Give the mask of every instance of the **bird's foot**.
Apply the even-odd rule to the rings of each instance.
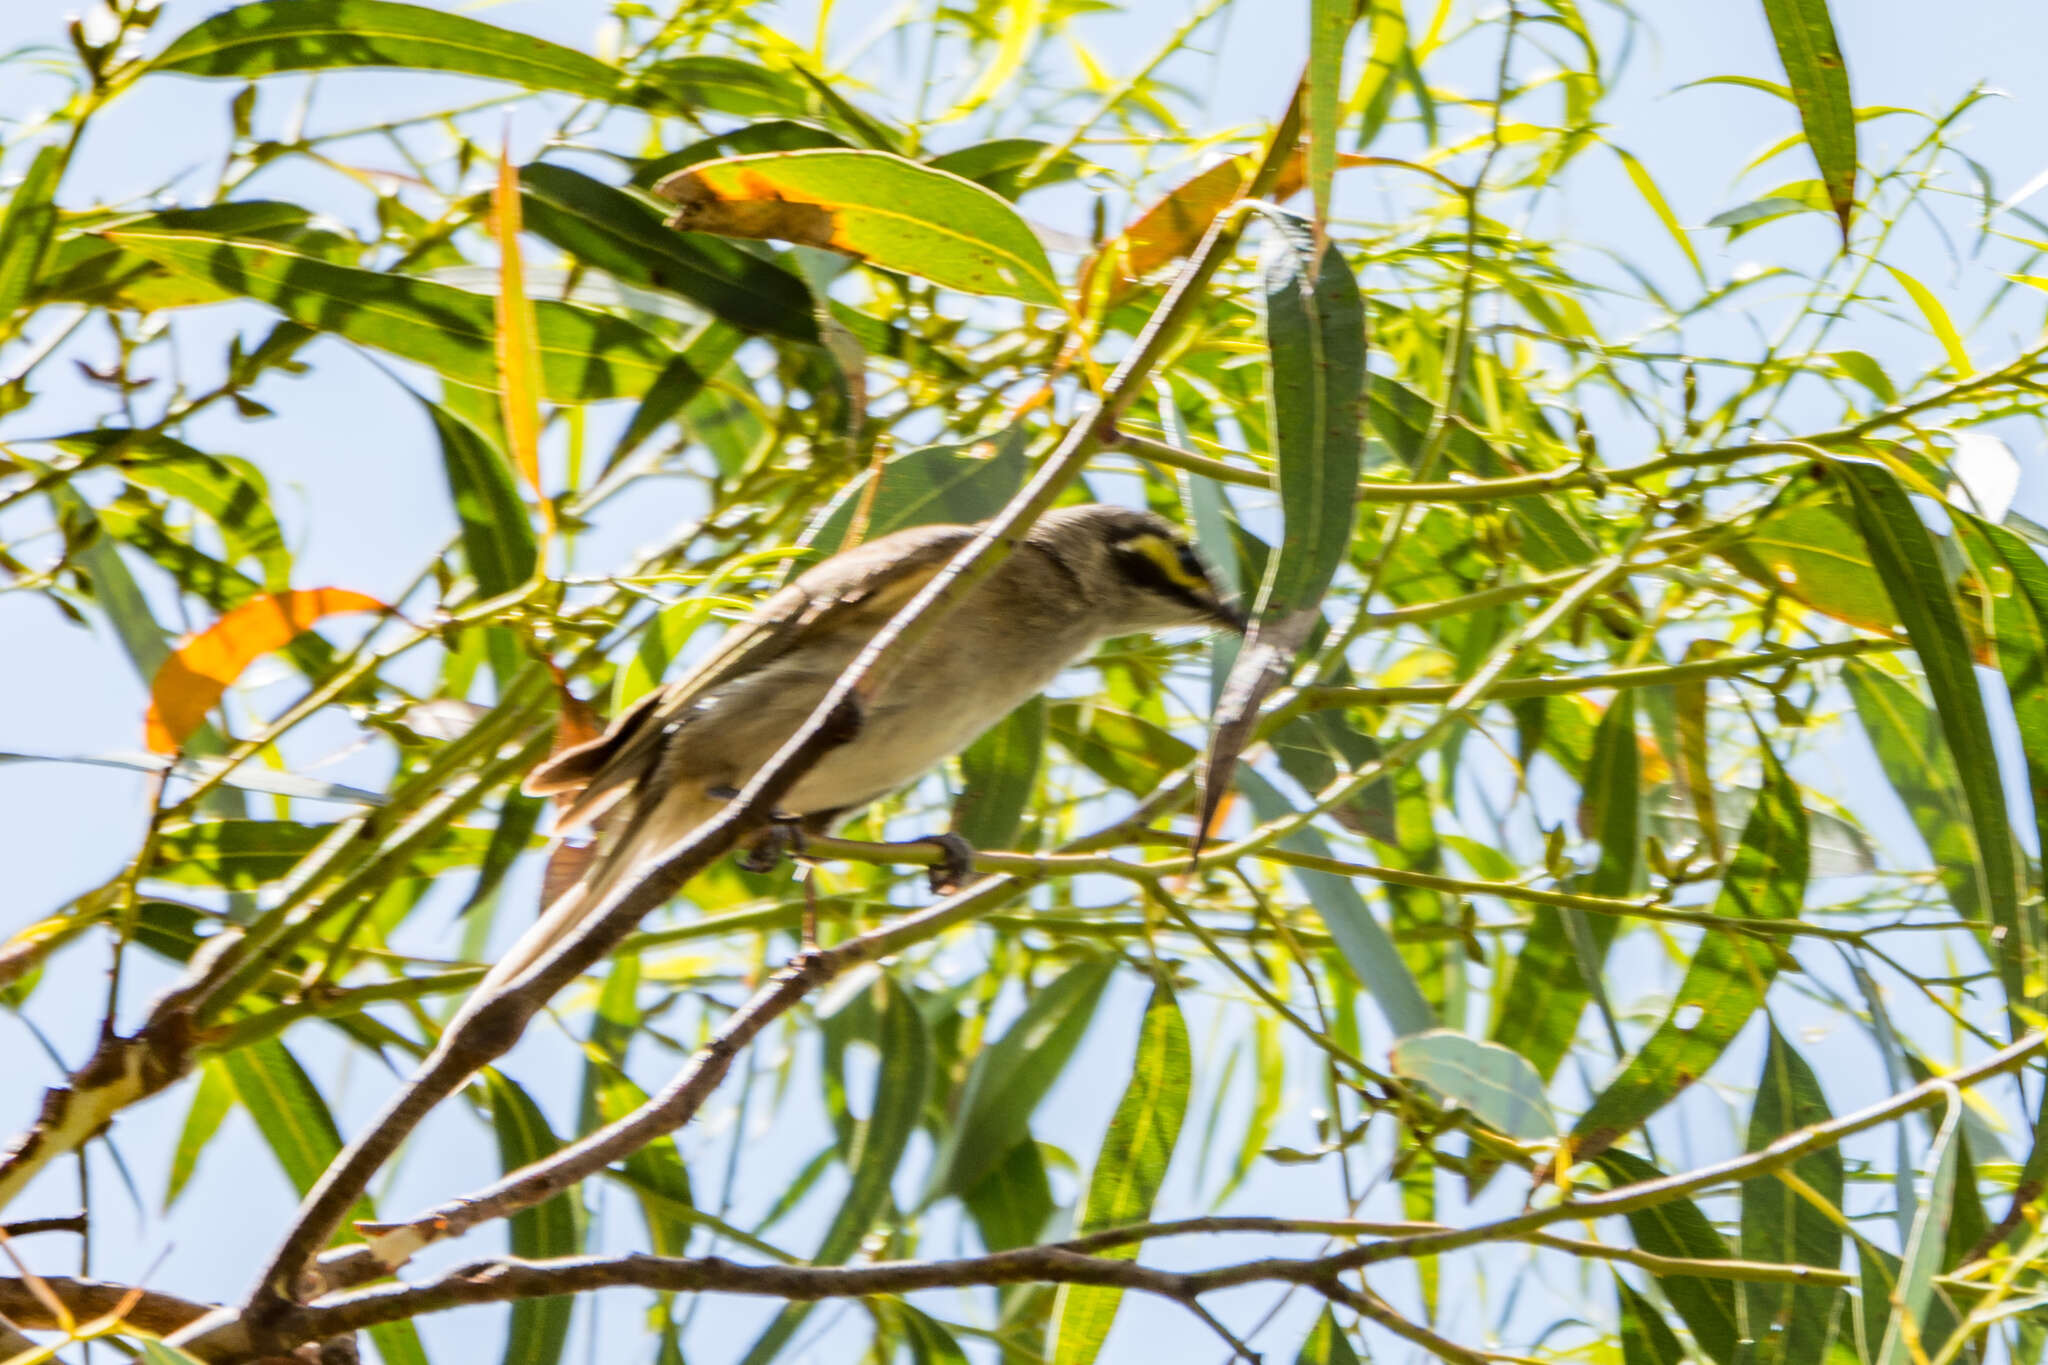
[[[806,837],[802,820],[798,817],[777,815],[739,858],[739,865],[748,872],[765,873],[774,871],[785,858],[802,856],[806,850]]]
[[[958,834],[950,832],[901,841],[904,845],[931,845],[941,850],[942,859],[929,868],[929,883],[934,894],[945,895],[958,890],[972,874],[975,850],[969,842]]]

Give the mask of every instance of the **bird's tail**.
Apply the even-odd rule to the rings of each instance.
[[[665,849],[716,812],[720,803],[707,797],[687,802],[667,801],[644,817],[624,821],[616,839],[602,838],[579,876],[550,900],[540,917],[501,955],[472,994],[464,1012],[523,974],[570,934],[618,888],[646,872]]]

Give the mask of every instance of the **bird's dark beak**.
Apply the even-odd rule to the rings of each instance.
[[[1211,618],[1218,625],[1242,636],[1249,627],[1249,619],[1246,613],[1236,605],[1215,598],[1210,607]]]

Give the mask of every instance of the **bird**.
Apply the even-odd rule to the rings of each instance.
[[[597,841],[580,874],[492,968],[472,999],[479,1001],[526,970],[603,903],[610,892],[719,810],[798,730],[868,641],[981,531],[981,525],[937,524],[899,529],[833,555],[798,575],[728,631],[708,657],[682,677],[650,692],[618,715],[598,738],[551,755],[524,778],[523,791],[563,802],[556,838],[589,826]],[[1156,513],[1092,502],[1058,508],[1041,516],[1007,558],[922,640],[865,706],[857,736],[823,756],[785,795],[778,819],[815,832],[835,827],[878,799],[907,786],[968,745],[1108,638],[1189,626],[1244,632],[1246,621],[1182,531]],[[939,843],[949,856],[933,873],[934,888],[964,876],[971,852],[953,835],[911,841]]]

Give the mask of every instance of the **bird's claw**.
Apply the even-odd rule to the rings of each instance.
[[[798,817],[776,816],[738,860],[742,870],[754,873],[768,873],[774,871],[786,857],[801,856],[805,851],[805,833]]]
[[[959,834],[947,832],[904,841],[910,844],[932,845],[941,851],[941,860],[929,868],[929,884],[934,894],[945,895],[958,890],[972,874],[975,851],[972,845]]]

